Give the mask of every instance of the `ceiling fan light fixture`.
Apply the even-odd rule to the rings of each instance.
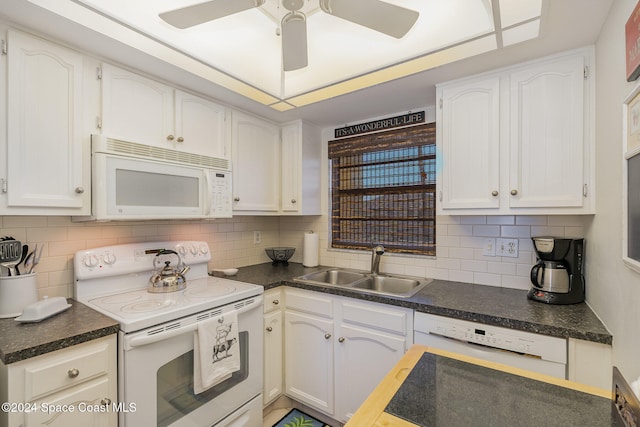
[[[283,71],[293,71],[298,69],[305,68],[308,64],[307,41],[306,17],[302,12],[296,11],[292,11],[284,16],[281,23],[282,31],[282,47]]]

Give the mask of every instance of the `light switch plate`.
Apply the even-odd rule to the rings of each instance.
[[[481,253],[485,256],[489,256],[494,257],[496,256],[496,239],[492,238],[488,238],[484,240],[483,247],[483,253]]]
[[[518,239],[513,239],[498,238],[496,241],[496,246],[495,250],[496,252],[496,256],[500,256],[516,258],[518,257]]]

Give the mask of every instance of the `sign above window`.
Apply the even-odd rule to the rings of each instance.
[[[361,134],[385,130],[391,129],[404,126],[410,126],[422,123],[424,123],[426,118],[425,111],[419,111],[421,112],[410,113],[398,116],[373,121],[339,128],[334,130],[335,138],[341,138]]]

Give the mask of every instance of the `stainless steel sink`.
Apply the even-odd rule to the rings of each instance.
[[[432,281],[432,279],[419,279],[401,276],[380,274],[376,275],[369,273],[337,268],[319,271],[294,278],[294,281],[311,284],[334,286],[351,289],[359,292],[381,294],[407,298],[412,296],[419,291],[426,285]]]
[[[366,277],[366,274],[358,272],[339,269],[331,269],[329,270],[319,271],[295,278],[295,280],[314,282],[329,285],[349,286],[353,283]]]
[[[367,277],[365,280],[358,281],[353,284],[353,288],[358,289],[366,290],[378,293],[400,296],[410,296],[416,293],[429,282],[425,281],[421,281],[413,279],[380,275]]]

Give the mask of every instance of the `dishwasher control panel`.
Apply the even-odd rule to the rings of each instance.
[[[477,344],[518,353],[526,354],[548,360],[565,363],[567,356],[567,344],[565,339],[521,331],[442,316],[416,312],[415,317],[415,332],[431,334],[454,339],[469,343]]]

